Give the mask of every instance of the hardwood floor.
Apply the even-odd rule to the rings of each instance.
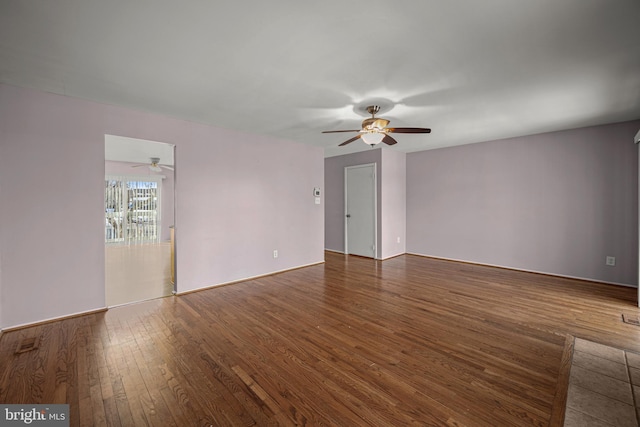
[[[621,314],[638,315],[635,289],[406,255],[383,262],[326,252],[327,263],[222,287],[115,308],[99,313],[5,333],[0,340],[0,403],[70,403],[71,425],[161,426],[256,425],[396,426],[401,425],[494,426],[546,425],[561,423],[566,389],[568,335],[628,350],[640,351],[640,327],[621,322]],[[14,355],[21,341],[38,336],[39,348]]]

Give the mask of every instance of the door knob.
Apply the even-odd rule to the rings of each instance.
[[[350,214],[346,214],[346,217],[349,218],[352,216]]]

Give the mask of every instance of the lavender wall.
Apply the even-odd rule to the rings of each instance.
[[[99,290],[98,282],[104,284],[104,240],[102,206],[104,184],[95,178],[104,176],[104,141],[92,130],[100,125],[99,118],[89,115],[86,103],[73,101],[67,98],[21,90],[0,84],[0,181],[2,185],[0,196],[0,211],[2,234],[0,242],[0,256],[2,260],[2,328],[86,310],[104,307],[104,290]]]
[[[380,179],[381,191],[381,214],[382,232],[379,241],[383,259],[406,253],[406,154],[386,149],[382,149],[382,155]]]
[[[139,165],[139,163],[135,163],[112,161],[105,161],[105,175],[140,176],[164,176],[161,187],[161,230],[160,241],[166,241],[170,240],[170,226],[174,225],[174,172],[165,169],[161,172],[152,171],[146,167],[131,168],[134,166]]]
[[[407,252],[630,285],[638,284],[638,157],[632,137],[640,126],[640,120],[618,124],[586,128],[414,153],[407,155]],[[616,267],[605,266],[605,259],[608,255],[616,257]]]
[[[177,197],[176,226],[178,291],[182,292],[322,261],[324,225],[322,206],[314,204],[312,189],[321,186],[323,179],[323,153],[321,149],[291,142],[226,130],[162,116],[4,85],[0,86],[0,273],[0,326],[4,328],[105,307],[103,222],[104,134],[111,134],[176,144]],[[272,258],[273,249],[279,249],[279,259]]]

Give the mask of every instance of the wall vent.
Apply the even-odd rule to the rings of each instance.
[[[634,315],[622,314],[622,318],[623,322],[629,324],[637,326],[640,326],[640,318],[638,315]]]
[[[37,349],[39,345],[39,338],[37,337],[29,337],[31,338],[26,338],[20,341],[16,349],[15,354],[18,354],[28,352]]]

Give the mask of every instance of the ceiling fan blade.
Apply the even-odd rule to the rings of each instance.
[[[332,131],[322,131],[322,133],[332,133],[349,132],[360,132],[360,130],[334,130]]]
[[[146,166],[149,166],[146,164],[140,164],[138,165],[133,165],[130,167],[134,168]]]
[[[385,132],[398,133],[431,133],[431,129],[427,128],[417,128],[401,127],[399,128],[387,128],[386,127]]]
[[[170,166],[162,165],[158,165],[162,168],[168,169],[169,170],[174,171],[174,168]]]
[[[339,145],[339,146],[343,146],[348,144],[356,140],[361,138],[362,134],[360,134],[340,144]]]
[[[387,134],[383,137],[382,142],[388,145],[392,145],[397,144],[397,141],[389,135]]]

